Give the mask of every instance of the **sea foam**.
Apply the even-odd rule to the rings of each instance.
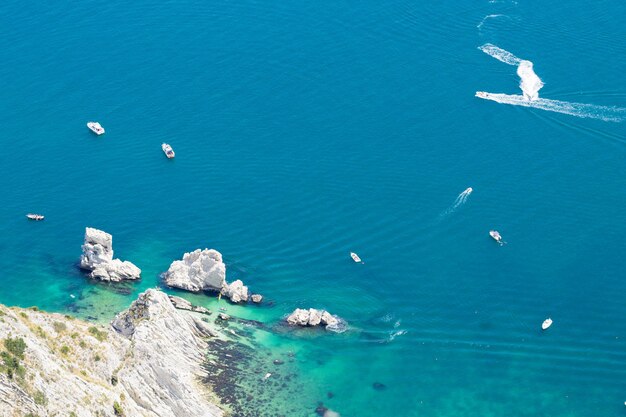
[[[534,71],[532,61],[521,59],[509,52],[492,44],[485,44],[478,49],[504,63],[510,65],[517,66],[517,73],[520,78],[520,83],[519,85],[525,98],[529,100],[535,100],[539,98],[538,92],[542,88],[544,84]]]
[[[545,85],[534,71],[532,62],[518,58],[512,53],[492,44],[488,43],[479,47],[481,51],[498,60],[509,65],[517,66],[517,73],[520,78],[520,85],[523,95],[498,94],[483,92],[476,92],[477,97],[500,103],[528,107],[570,115],[583,118],[591,118],[614,122],[620,122],[626,119],[626,109],[622,108],[570,102],[539,98],[539,90]]]
[[[626,119],[626,108],[622,108],[570,102],[540,98],[531,101],[520,95],[497,94],[491,93],[477,93],[476,96],[483,99],[490,100],[503,104],[515,105],[519,106],[535,108],[543,110],[566,114],[582,118],[589,118],[598,119],[611,122],[620,122]]]

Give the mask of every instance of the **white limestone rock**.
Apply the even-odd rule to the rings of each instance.
[[[309,309],[309,313],[308,324],[310,326],[316,326],[320,324],[322,320],[322,311],[321,311],[314,309]],[[324,313],[328,314],[324,310],[323,314]]]
[[[191,303],[187,300],[183,298],[176,296],[169,295],[169,298],[172,303],[175,307],[179,309],[191,311],[193,307]]]
[[[91,271],[89,275],[92,278],[99,279],[103,281],[113,281],[118,282],[122,280],[132,280],[140,278],[141,270],[131,262],[117,259],[113,259],[112,236],[106,232],[96,229],[87,227],[85,231],[84,243],[81,248],[83,252],[80,259],[80,268]]]
[[[301,309],[298,308],[287,317],[287,322],[292,325],[303,326],[308,326],[309,318],[310,313],[309,310]]]
[[[209,402],[198,388],[197,381],[207,373],[201,366],[208,346],[204,338],[214,334],[204,323],[188,313],[176,309],[166,294],[155,289],[149,289],[138,297],[127,310],[117,315],[113,321],[111,326],[132,341],[133,355],[127,358],[125,365],[118,373],[118,378],[133,399],[144,408],[155,415],[216,417],[221,415],[221,411]]]
[[[223,417],[223,412],[209,400],[218,401],[200,381],[211,369],[202,365],[209,347],[205,336],[217,333],[207,324],[195,318],[195,313],[175,309],[164,293],[151,289],[140,295],[127,311],[119,314],[113,323],[120,332],[76,319],[69,319],[63,315],[0,306],[2,321],[0,325],[0,341],[10,337],[23,339],[26,345],[24,356],[20,361],[26,374],[22,382],[8,378],[5,372],[0,372],[0,417],[22,416],[29,413],[43,417],[76,415],[80,417],[99,416],[114,417],[113,404],[118,401],[126,416],[139,417]],[[44,394],[45,404],[34,400],[34,393]],[[60,353],[59,346],[68,346],[69,354]],[[40,337],[44,331],[49,337]]]
[[[261,303],[263,298],[264,297],[260,294],[252,294],[251,297],[250,296],[252,302],[257,303]]]
[[[345,322],[335,316],[324,310],[310,309],[309,310],[296,308],[286,319],[287,323],[294,326],[308,327],[323,326],[328,330],[341,331],[345,330]]]
[[[222,260],[222,256],[218,251],[206,249],[202,250],[198,249],[192,252],[184,254],[183,259],[172,262],[164,277],[167,286],[183,289],[188,291],[197,292],[206,290],[213,291],[221,291],[225,284],[226,267]]]
[[[236,280],[230,284],[226,284],[222,291],[222,294],[227,297],[233,302],[236,303],[248,301],[248,287],[244,285],[241,280]]]
[[[324,311],[321,315],[321,324],[325,326],[334,326],[338,324],[339,320],[335,317],[326,311]]]

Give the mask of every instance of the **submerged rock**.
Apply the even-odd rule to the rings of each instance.
[[[372,385],[372,387],[376,390],[377,390],[381,391],[386,389],[386,385],[382,383],[378,382],[374,382]]]
[[[286,319],[287,323],[294,326],[308,327],[323,326],[329,330],[333,330],[342,323],[342,320],[324,310],[311,309],[307,310],[298,308],[291,313]]]
[[[86,227],[84,242],[82,246],[83,253],[80,258],[80,268],[91,271],[89,275],[92,278],[99,279],[103,281],[111,281],[118,282],[124,280],[132,280],[140,278],[141,270],[131,262],[117,259],[113,259],[112,236],[106,232],[93,228]]]

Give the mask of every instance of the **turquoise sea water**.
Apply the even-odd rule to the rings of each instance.
[[[255,350],[272,353],[246,381],[261,396],[260,375],[273,370],[272,358],[295,353],[287,364],[295,392],[274,384],[266,406],[267,415],[312,416],[319,400],[344,416],[617,416],[626,414],[626,307],[625,120],[621,108],[626,107],[626,3],[615,1],[582,2],[496,1],[452,2],[362,1],[331,2],[207,1],[59,1],[35,4],[9,0],[0,5],[0,102],[2,201],[0,208],[0,303],[68,312],[106,321],[144,289],[160,284],[158,275],[186,251],[207,247],[223,252],[229,281],[238,278],[273,302],[273,306],[228,306],[229,313],[273,325],[296,306],[326,308],[349,321],[352,330],[341,335],[289,334],[257,330]],[[116,256],[136,263],[143,271],[141,282],[118,286],[97,285],[85,279],[76,267],[86,225],[113,233]],[[593,105],[578,116],[480,100],[475,91],[521,95],[516,70],[477,49],[488,42],[531,62],[544,83],[540,98]],[[87,120],[99,120],[108,132],[97,138],[84,127]],[[463,205],[449,211],[458,195],[469,186],[475,190]],[[168,162],[159,148],[164,140],[175,148],[177,159]],[[486,233],[495,227],[508,243],[500,248]],[[216,299],[197,294],[189,298],[217,309]],[[26,222],[25,212],[45,213],[45,222]],[[542,334],[539,324],[550,315],[555,325]],[[366,263],[353,264],[348,252],[356,251]]]

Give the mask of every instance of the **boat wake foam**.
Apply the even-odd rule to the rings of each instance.
[[[533,108],[565,114],[582,118],[590,118],[613,122],[621,122],[626,119],[626,108],[621,108],[563,101],[540,98],[531,101],[521,95],[498,94],[482,92],[477,92],[476,96],[481,98],[499,103]]]
[[[539,98],[538,92],[544,85],[544,84],[534,71],[532,62],[530,61],[521,59],[509,52],[492,44],[488,43],[478,48],[483,52],[508,65],[517,66],[517,73],[520,78],[520,83],[519,85],[525,97],[529,100],[535,100]]]
[[[476,26],[480,31],[487,20],[502,17],[508,17],[508,16],[501,14],[491,14],[486,16],[481,20],[481,22]]]
[[[453,204],[447,209],[443,212],[441,213],[440,217],[443,217],[448,215],[454,212],[458,208],[464,204],[465,204],[469,196],[473,191],[472,187],[468,188],[458,195]]]
[[[508,65],[517,66],[517,73],[520,78],[520,85],[523,95],[496,94],[485,92],[476,92],[476,97],[494,101],[503,104],[507,104],[533,108],[571,115],[577,117],[599,119],[605,121],[620,122],[626,119],[626,109],[622,108],[570,102],[539,98],[539,90],[545,85],[534,71],[532,62],[518,58],[513,54],[492,44],[488,43],[477,48],[484,53]]]

